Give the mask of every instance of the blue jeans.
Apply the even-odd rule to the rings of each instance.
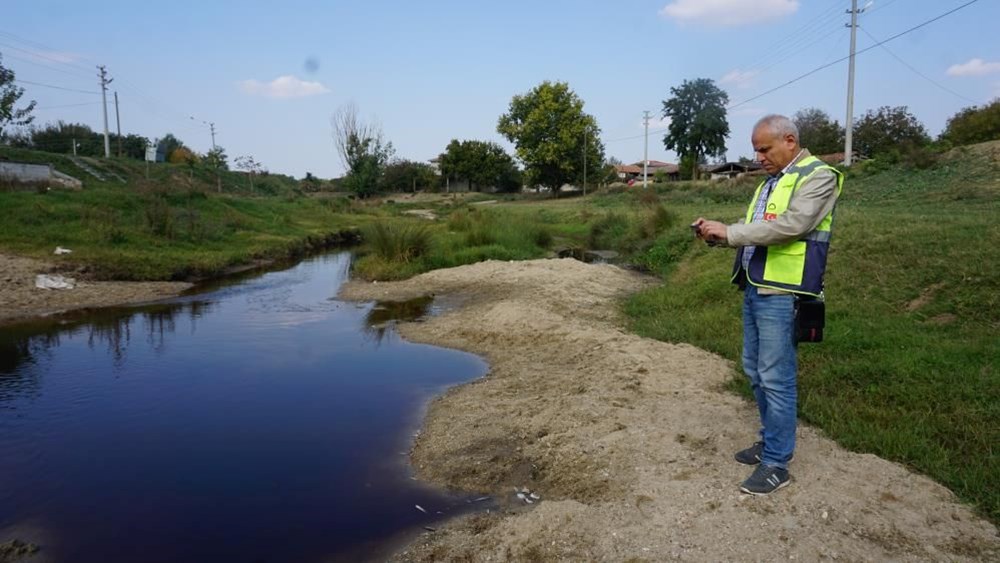
[[[759,411],[762,427],[759,433],[764,444],[762,464],[786,469],[795,447],[795,437],[797,418],[797,362],[794,331],[794,296],[790,294],[770,295],[760,295],[756,287],[748,284],[745,290],[743,309],[744,343],[742,358],[744,370],[749,380]]]

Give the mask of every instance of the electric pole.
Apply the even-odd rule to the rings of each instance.
[[[214,122],[209,122],[202,120],[196,120],[196,118],[192,116],[188,116],[191,120],[200,121],[204,124],[209,126],[211,134],[212,140],[212,146],[213,152],[217,148],[215,141],[215,127]]]
[[[106,97],[107,87],[113,80],[113,79],[107,77],[106,67],[103,65],[98,65],[102,97],[103,120],[104,126],[104,136],[105,158],[110,158],[110,146],[108,126],[107,103]]]
[[[587,176],[587,128],[585,125],[583,136],[584,136],[583,153],[583,195],[586,196]]]
[[[853,115],[856,45],[857,18],[859,11],[857,7],[857,0],[852,0],[852,7],[850,11],[851,17],[851,22],[849,25],[851,32],[849,64],[848,90],[847,95],[847,109],[845,133],[845,155],[844,165],[849,167],[852,163],[853,139]]]
[[[643,188],[647,188],[648,176],[648,129],[650,117],[650,113],[647,109],[644,113],[644,124],[645,132],[644,147],[643,170]]]
[[[118,148],[117,146],[118,157],[121,158],[122,156],[122,140],[120,124],[120,118],[118,100],[117,91],[115,91],[114,94],[116,113],[117,142]]]

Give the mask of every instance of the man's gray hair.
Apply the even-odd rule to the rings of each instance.
[[[776,137],[784,137],[787,135],[793,135],[797,142],[799,139],[799,132],[797,127],[793,121],[786,116],[775,114],[765,116],[758,121],[754,127],[754,131],[760,128],[765,127],[771,131]]]

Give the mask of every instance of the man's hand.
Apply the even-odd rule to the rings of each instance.
[[[708,242],[724,243],[727,239],[727,226],[720,222],[707,220],[703,218],[699,218],[692,224],[697,227],[696,233],[698,237]]]

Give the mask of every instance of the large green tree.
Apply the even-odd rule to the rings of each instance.
[[[853,136],[853,149],[868,157],[873,157],[894,152],[900,152],[923,146],[931,141],[923,124],[909,112],[906,106],[889,107],[884,105],[877,110],[870,110],[855,122]]]
[[[472,140],[459,141],[454,138],[440,157],[440,168],[442,173],[448,176],[467,180],[470,184],[470,188],[477,191],[485,187],[491,187],[504,192],[517,191],[520,187],[518,170],[512,157],[497,143]]]
[[[3,138],[5,128],[9,126],[18,127],[30,125],[34,118],[31,114],[37,103],[33,100],[26,105],[16,110],[15,106],[24,93],[24,89],[14,84],[15,72],[3,66],[2,61],[2,55],[0,55],[0,138]]]
[[[529,183],[549,187],[555,194],[562,185],[569,183],[583,183],[585,161],[593,176],[603,159],[604,150],[599,138],[599,129],[593,116],[583,112],[584,103],[569,87],[567,83],[545,81],[525,94],[513,96],[507,112],[499,117],[497,131],[515,145],[516,153],[525,168],[525,174]]]
[[[716,86],[712,79],[701,78],[690,81],[685,80],[680,87],[671,87],[671,98],[663,101],[662,116],[670,119],[668,132],[662,140],[666,149],[676,151],[682,162],[702,163],[708,157],[724,157],[726,150],[726,140],[730,131],[726,115],[726,105],[728,101],[728,94]],[[699,170],[698,166],[692,166],[693,179],[697,179]]]
[[[981,107],[975,106],[964,108],[949,119],[943,132],[940,137],[956,145],[964,145],[1000,139],[1000,97]]]
[[[845,134],[845,129],[825,112],[817,108],[806,108],[796,112],[792,119],[799,131],[800,144],[808,148],[814,154],[820,155],[840,152],[844,150]]]
[[[340,107],[331,119],[335,147],[347,172],[343,180],[343,185],[359,197],[364,198],[371,196],[377,191],[384,168],[391,158],[394,152],[391,142],[385,140],[380,126],[371,122],[365,122],[359,116],[356,104],[350,103]]]
[[[438,177],[433,168],[429,164],[402,159],[395,159],[385,166],[381,180],[382,191],[395,192],[413,192],[435,188],[438,184]]]

